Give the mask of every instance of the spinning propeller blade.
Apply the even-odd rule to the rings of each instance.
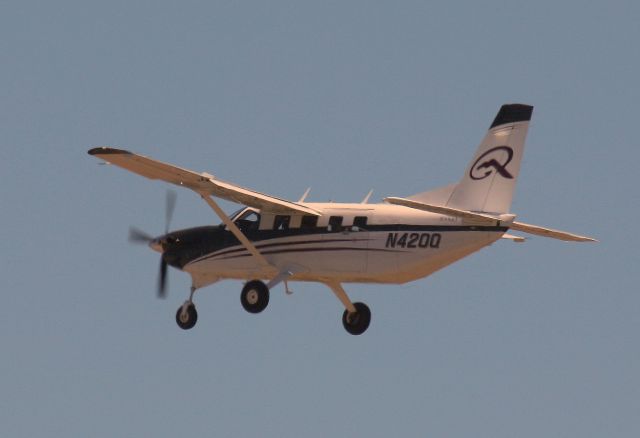
[[[165,234],[168,233],[170,224],[175,209],[177,193],[172,190],[168,190],[166,194],[165,218]]]
[[[166,298],[166,290],[167,268],[167,264],[163,256],[161,256],[160,269],[159,273],[158,286],[157,296],[162,299]]]
[[[134,227],[130,227],[129,234],[129,241],[133,243],[143,243],[147,244],[151,242],[154,238],[148,234]]]

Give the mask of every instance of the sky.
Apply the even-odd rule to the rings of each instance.
[[[3,436],[167,437],[176,435],[306,437],[344,436],[551,437],[632,437],[640,435],[640,307],[636,221],[640,214],[637,177],[640,56],[640,7],[637,2],[517,1],[454,2],[300,1],[62,2],[0,1],[0,270],[4,300],[0,312],[0,429]],[[171,268],[168,300],[155,298],[158,253],[126,241],[130,225],[158,235],[164,230],[165,185],[99,163],[85,151],[101,144],[124,148],[294,201],[310,186],[309,201],[359,202],[371,188],[376,203],[386,196],[406,196],[457,181],[501,104],[513,102],[535,105],[513,209],[521,221],[598,237],[598,244],[575,244],[532,236],[524,245],[502,241],[429,277],[403,285],[345,285],[352,298],[370,305],[373,321],[364,336],[352,337],[342,329],[342,305],[324,285],[294,283],[289,297],[281,285],[273,290],[267,311],[249,316],[239,304],[240,281],[225,281],[195,293],[200,320],[194,330],[182,331],[175,324],[175,310],[188,297],[189,276]],[[219,222],[209,207],[189,190],[179,191],[173,229]],[[228,212],[239,206],[223,202]]]

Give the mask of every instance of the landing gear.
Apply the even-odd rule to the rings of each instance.
[[[197,321],[198,315],[195,306],[192,302],[186,302],[184,305],[179,307],[176,314],[176,321],[179,327],[184,330],[188,330],[194,327]]]
[[[371,321],[371,313],[369,307],[365,304],[361,302],[352,302],[342,287],[340,283],[336,282],[326,283],[344,306],[345,310],[342,316],[342,322],[346,331],[352,335],[362,335],[368,328]],[[241,296],[241,303],[243,307],[247,312],[255,314],[262,312],[268,306],[270,295],[270,286],[259,280],[251,280],[246,283],[242,289]],[[192,329],[196,324],[198,316],[193,300],[193,296],[196,290],[196,286],[191,286],[191,293],[188,300],[185,301],[183,305],[179,307],[176,313],[176,321],[179,327],[184,330]]]
[[[343,325],[347,332],[353,335],[359,335],[365,332],[370,324],[371,316],[370,310],[366,304],[359,302],[353,303],[353,305],[357,312],[350,312],[346,309],[343,314],[342,321]]]
[[[366,331],[369,326],[371,319],[371,314],[370,310],[366,304],[360,302],[352,303],[352,302],[342,287],[340,283],[336,282],[327,283],[327,284],[342,303],[345,308],[342,319],[343,325],[347,332],[353,335],[360,335]]]
[[[179,307],[176,313],[176,321],[179,327],[184,330],[188,330],[194,327],[197,321],[198,315],[195,306],[193,302],[193,296],[196,290],[195,284],[190,289],[190,295],[188,300],[184,302],[182,306]]]
[[[243,307],[247,312],[256,314],[262,312],[267,306],[269,302],[269,289],[261,280],[253,280],[246,283],[241,292],[241,303]]]

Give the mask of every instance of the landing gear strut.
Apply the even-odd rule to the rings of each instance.
[[[262,312],[267,306],[269,302],[269,289],[261,280],[253,280],[246,283],[241,292],[241,303],[243,307],[247,312],[256,314]]]
[[[353,335],[360,335],[366,331],[369,326],[371,319],[371,314],[370,310],[366,304],[360,302],[352,303],[350,299],[342,287],[340,283],[334,282],[336,283],[326,283],[331,289],[339,300],[341,301],[345,308],[342,319],[343,325],[347,332]]]

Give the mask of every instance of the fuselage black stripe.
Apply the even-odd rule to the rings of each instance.
[[[301,245],[323,243],[350,242],[359,242],[368,241],[372,239],[356,239],[350,238],[348,239],[338,239],[316,240],[295,241],[291,242],[285,242],[262,244],[257,244],[255,245],[257,249],[261,249],[282,246],[297,245]],[[214,257],[245,251],[247,250],[243,247],[238,248],[220,250],[205,256],[195,261],[200,261]]]
[[[263,255],[268,255],[288,253],[309,252],[338,251],[362,251],[389,252],[395,252],[393,253],[404,252],[399,250],[385,249],[357,248],[349,247],[328,247],[324,248],[301,248],[285,249],[264,251],[260,253]],[[247,252],[246,253],[222,257],[216,260],[227,260],[237,258],[248,257],[252,255]]]

